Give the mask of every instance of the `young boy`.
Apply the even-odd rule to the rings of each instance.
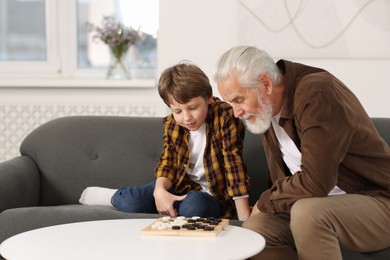
[[[163,119],[164,127],[164,144],[158,167],[155,171],[156,181],[142,186],[121,188],[117,190],[98,187],[87,187],[81,196],[80,203],[91,205],[102,204],[113,205],[119,210],[129,212],[152,213],[174,216],[180,215],[189,217],[194,216],[206,217],[229,218],[234,217],[236,212],[239,220],[246,220],[250,214],[248,198],[250,185],[242,155],[242,151],[245,129],[241,121],[234,117],[232,107],[227,103],[221,101],[212,95],[212,89],[208,78],[202,70],[193,64],[183,63],[167,68],[162,74],[159,81],[158,90],[161,97],[171,110],[172,114]]]

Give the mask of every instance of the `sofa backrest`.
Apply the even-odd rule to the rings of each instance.
[[[154,180],[154,170],[161,155],[163,126],[161,118],[126,117],[112,116],[72,116],[60,118],[47,122],[30,133],[21,144],[21,154],[32,158],[36,163],[40,171],[41,178],[40,182],[41,188],[40,201],[41,205],[49,205],[76,204],[82,191],[86,186],[98,186],[116,188],[129,185],[141,185]]]
[[[371,118],[376,128],[383,139],[390,145],[390,118]]]
[[[250,205],[254,205],[263,191],[267,189],[268,183],[268,175],[267,173],[268,169],[265,155],[261,139],[261,135],[252,133],[246,130],[243,155],[246,163],[248,174],[250,178],[251,190],[249,195]]]
[[[22,143],[20,150],[22,155],[28,156],[34,160],[40,170],[41,176],[41,205],[49,205],[76,204],[82,191],[86,186],[99,186],[117,188],[124,186],[146,184],[154,179],[154,170],[157,165],[162,149],[163,124],[161,117],[86,116],[73,116],[60,118],[47,122],[30,133]],[[250,202],[252,206],[267,187],[267,168],[265,156],[261,141],[261,136],[246,131],[243,152],[251,182],[252,189],[250,195]],[[390,144],[390,118],[374,118],[373,121],[379,132],[386,141]]]

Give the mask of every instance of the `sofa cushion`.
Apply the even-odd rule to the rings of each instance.
[[[0,214],[0,225],[1,229],[0,236],[0,243],[7,238],[16,234],[34,229],[55,225],[87,221],[113,219],[123,219],[146,218],[157,218],[161,215],[156,214],[132,213],[121,212],[110,206],[98,206],[76,205],[68,205],[64,206],[57,206],[35,207],[17,208],[4,211]]]

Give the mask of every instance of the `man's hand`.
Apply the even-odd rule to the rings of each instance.
[[[250,215],[252,217],[254,215],[259,213],[260,211],[257,206],[257,202],[253,207],[252,211]]]

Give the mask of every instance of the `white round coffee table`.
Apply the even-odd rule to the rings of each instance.
[[[150,236],[141,235],[141,229],[152,223],[154,219],[122,219],[118,220],[108,220],[83,222],[53,226],[24,232],[9,238],[0,245],[0,253],[6,259],[16,260],[23,259],[35,260],[88,259],[101,260],[124,259],[171,259],[175,258],[192,259],[246,259],[260,252],[265,247],[265,241],[262,236],[250,230],[239,227],[229,225],[215,237]]]

